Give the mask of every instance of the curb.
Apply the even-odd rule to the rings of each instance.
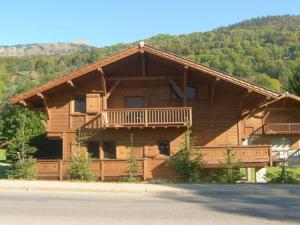
[[[130,189],[118,189],[111,188],[103,189],[74,188],[62,187],[48,187],[26,186],[0,186],[0,190],[13,190],[36,191],[64,191],[73,192],[108,193],[114,193],[118,194],[122,193],[135,194],[161,195],[190,195],[201,196],[210,195],[221,196],[228,195],[226,196],[235,195],[245,195],[268,196],[300,196],[300,190],[235,190],[237,191],[231,190],[165,190],[141,189],[136,190]]]

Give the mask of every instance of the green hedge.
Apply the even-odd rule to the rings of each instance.
[[[281,181],[280,179],[281,175],[281,171],[282,171],[281,167],[271,167],[267,168],[267,179],[268,183],[300,183],[300,167],[288,167],[287,166],[285,175]]]

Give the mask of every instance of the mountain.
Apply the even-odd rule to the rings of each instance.
[[[4,46],[0,46],[0,56],[22,56],[43,55],[66,55],[79,51],[87,51],[95,47],[93,47],[86,42],[82,41],[77,41],[73,43],[62,43],[40,44],[32,44],[20,45]]]
[[[288,79],[293,73],[297,65],[300,65],[300,16],[271,16],[252,19],[228,26],[219,28],[208,32],[198,32],[181,35],[160,34],[144,40],[145,43],[182,56],[192,60],[248,80],[255,83],[274,90],[281,91],[288,89]],[[137,42],[126,44],[118,44],[97,49],[92,47],[82,51],[79,48],[78,51],[60,55],[45,55],[56,51],[49,46],[47,51],[40,51],[41,55],[37,56],[9,57],[0,57],[0,80],[2,70],[2,76],[10,79],[11,75],[22,74],[16,80],[14,76],[13,82],[16,88],[16,92],[20,92],[61,75],[82,66],[113,54],[138,43]]]

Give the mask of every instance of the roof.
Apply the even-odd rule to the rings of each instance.
[[[260,94],[276,99],[282,96],[276,92],[260,86],[253,83],[226,73],[222,72],[218,70],[192,61],[179,56],[151,46],[139,44],[128,49],[122,51],[112,56],[103,59],[94,63],[87,65],[82,68],[62,76],[54,80],[48,82],[29,91],[20,94],[10,99],[11,104],[15,104],[25,100],[33,96],[60,85],[68,81],[79,77],[96,70],[107,65],[122,59],[134,54],[142,50],[145,52],[167,59],[183,65],[210,75],[220,79],[244,88],[249,89]]]

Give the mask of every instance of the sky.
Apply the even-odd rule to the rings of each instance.
[[[1,0],[0,7],[0,45],[8,45],[38,43],[71,42],[82,40],[90,42],[93,45],[99,47],[120,43],[127,43],[147,38],[157,34],[183,34],[195,32],[205,32],[219,27],[236,23],[243,20],[262,16],[275,15],[300,15],[300,0],[197,0],[150,0],[146,1],[140,0],[67,0]]]

